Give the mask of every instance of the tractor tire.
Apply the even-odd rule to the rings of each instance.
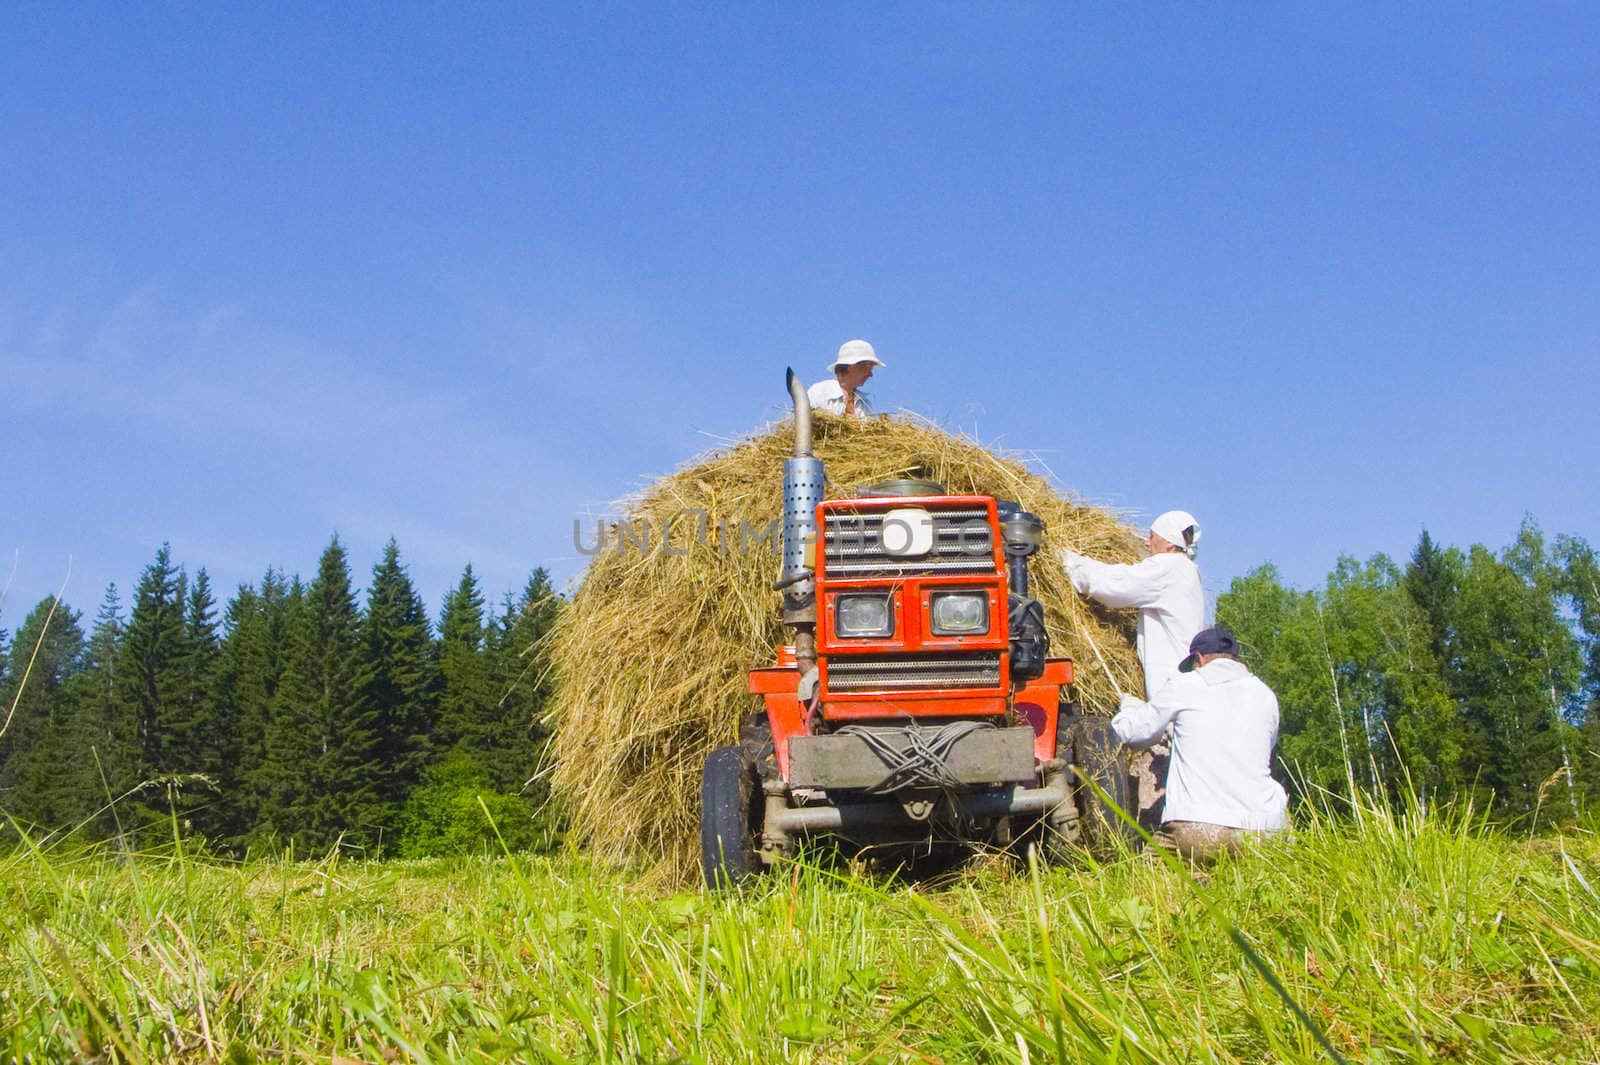
[[[1055,758],[1064,766],[1068,795],[1065,805],[1071,805],[1071,815],[1052,814],[1040,819],[1037,836],[1043,858],[1050,865],[1072,864],[1081,854],[1081,820],[1078,810],[1078,790],[1080,786],[1074,771],[1073,728],[1082,715],[1076,703],[1061,703],[1059,711],[1054,751]]]
[[[758,853],[759,819],[764,800],[752,764],[739,746],[725,746],[712,750],[705,761],[701,787],[701,867],[707,888],[714,891],[737,888],[763,867]]]
[[[759,778],[766,779],[778,773],[772,731],[765,711],[747,716],[741,723],[739,731],[739,745],[747,762],[752,765]]]
[[[1086,716],[1074,721],[1070,733],[1072,763],[1078,774],[1075,794],[1083,843],[1095,857],[1108,857],[1117,849],[1118,841],[1133,841],[1138,837],[1119,813],[1131,817],[1135,812],[1132,780],[1122,760],[1122,745],[1106,718]]]

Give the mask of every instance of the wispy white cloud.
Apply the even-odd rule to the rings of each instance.
[[[112,418],[179,434],[183,443],[230,442],[259,454],[274,449],[316,453],[333,464],[387,466],[405,457],[429,466],[456,458],[471,458],[501,450],[526,455],[539,450],[532,437],[487,423],[484,411],[475,408],[484,384],[456,379],[442,365],[422,379],[414,371],[407,377],[306,337],[254,328],[236,308],[212,308],[174,321],[171,310],[159,306],[157,290],[149,285],[129,294],[99,320],[77,330],[76,341],[59,342],[59,325],[51,325],[49,342],[27,338],[16,324],[0,342],[0,363],[11,404],[96,418]]]
[[[421,368],[390,365],[295,334],[263,328],[237,307],[183,311],[159,285],[140,286],[91,317],[0,315],[0,410],[63,430],[71,454],[64,473],[46,463],[22,464],[24,494],[41,502],[39,528],[13,532],[24,544],[62,535],[86,553],[130,559],[114,569],[114,579],[126,587],[155,545],[169,539],[190,567],[207,566],[221,589],[258,577],[269,563],[296,569],[337,531],[375,554],[393,534],[431,602],[470,560],[492,596],[519,584],[554,540],[544,510],[569,511],[567,500],[595,494],[583,487],[589,452],[580,439],[562,440],[542,418],[529,418],[492,383],[455,372],[449,361]],[[358,582],[364,577],[365,551],[351,555]]]

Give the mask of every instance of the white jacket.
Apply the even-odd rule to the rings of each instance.
[[[1170,723],[1173,728],[1171,758],[1166,785],[1164,820],[1202,822],[1240,829],[1279,830],[1286,826],[1286,793],[1270,772],[1279,724],[1279,707],[1274,693],[1241,663],[1220,657],[1189,673],[1178,674],[1147,703],[1126,695],[1111,725],[1123,743],[1142,747],[1162,737]]]
[[[1205,601],[1198,566],[1184,554],[1169,552],[1153,555],[1136,564],[1114,564],[1099,562],[1068,550],[1061,553],[1069,577],[1077,591],[1111,608],[1139,607],[1136,650],[1144,670],[1147,697],[1159,691],[1170,678],[1178,675],[1178,664],[1187,656],[1190,642],[1204,626]]]
[[[846,409],[844,390],[837,380],[830,378],[813,384],[808,390],[808,396],[812,409],[834,414],[844,414]],[[855,394],[855,411],[858,416],[865,416],[872,413],[871,406],[865,393],[858,389]]]

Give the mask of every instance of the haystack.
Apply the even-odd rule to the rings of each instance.
[[[770,664],[787,631],[779,623],[779,594],[770,589],[781,565],[777,537],[762,539],[781,514],[781,463],[793,449],[792,423],[784,422],[751,439],[713,453],[648,487],[614,520],[580,527],[582,548],[595,552],[584,580],[551,634],[551,659],[558,686],[549,713],[554,728],[552,784],[566,805],[574,837],[603,859],[645,866],[652,878],[676,883],[692,876],[697,854],[698,794],[703,758],[713,747],[735,741],[739,720],[762,706],[745,688],[748,668]],[[1132,648],[1132,616],[1095,609],[1072,590],[1054,553],[1062,545],[1105,560],[1133,561],[1142,556],[1138,535],[1109,511],[1063,497],[1023,463],[909,417],[848,419],[816,416],[814,451],[826,464],[830,497],[851,495],[857,487],[900,477],[932,478],[954,493],[987,494],[1016,501],[1046,521],[1046,546],[1032,562],[1033,594],[1045,605],[1052,655],[1070,655],[1078,664],[1078,698],[1090,712],[1114,713],[1117,697],[1084,634],[1091,635],[1123,690],[1141,691],[1141,673]]]

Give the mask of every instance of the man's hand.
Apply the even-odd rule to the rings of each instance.
[[[1123,742],[1132,747],[1143,748],[1155,743],[1165,735],[1167,726],[1171,720],[1171,715],[1132,695],[1124,693],[1119,697],[1119,710],[1112,720],[1112,728]]]
[[[1087,561],[1086,557],[1070,549],[1062,548],[1060,554],[1061,560],[1071,583],[1079,594],[1085,594],[1089,585],[1087,574],[1083,573],[1082,563]]]

